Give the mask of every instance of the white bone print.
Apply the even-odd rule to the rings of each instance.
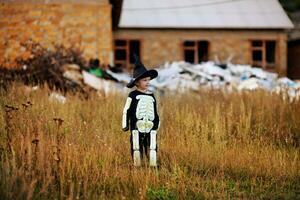
[[[140,95],[136,96],[136,99],[139,100],[137,105],[136,114],[137,119],[141,119],[153,121],[155,116],[154,115],[154,98],[152,96],[144,95]]]
[[[154,99],[152,96],[144,95],[140,95],[136,96],[136,99],[139,100],[137,105],[136,112],[136,117],[138,120],[136,124],[139,131],[149,133],[153,126],[154,125],[152,121],[153,121],[155,117],[154,112]]]

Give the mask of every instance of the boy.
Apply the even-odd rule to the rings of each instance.
[[[135,61],[135,66],[133,74],[133,78],[127,85],[128,89],[136,86],[136,90],[131,91],[128,96],[123,110],[122,127],[123,131],[129,130],[129,126],[130,124],[131,137],[130,135],[131,149],[131,153],[135,166],[141,166],[141,157],[143,157],[143,151],[148,159],[148,148],[150,148],[150,166],[156,167],[157,165],[156,151],[157,151],[156,137],[157,131],[159,127],[159,117],[157,113],[156,100],[153,94],[148,92],[149,82],[150,80],[155,78],[158,76],[158,72],[155,70],[147,70],[143,64],[141,63],[136,55],[134,55]]]

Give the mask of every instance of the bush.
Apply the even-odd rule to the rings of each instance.
[[[3,66],[0,66],[0,87],[7,89],[14,82],[21,82],[27,85],[43,85],[46,83],[50,89],[54,90],[55,89],[64,92],[70,91],[74,92],[79,91],[84,92],[80,85],[67,79],[63,77],[63,70],[62,66],[67,63],[72,63],[77,64],[80,66],[84,66],[85,61],[80,50],[72,48],[74,47],[66,48],[61,45],[55,45],[53,50],[48,49],[37,43],[30,40],[20,45],[27,50],[32,55],[27,59],[20,57],[16,59],[16,68],[12,69],[8,69]]]

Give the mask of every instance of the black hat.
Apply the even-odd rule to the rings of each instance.
[[[135,53],[134,55],[135,61],[135,65],[133,73],[133,77],[129,83],[127,85],[128,88],[132,88],[135,84],[136,81],[142,78],[149,77],[152,79],[156,78],[158,76],[158,72],[157,71],[152,69],[153,70],[147,70],[145,66],[140,62],[139,58]]]

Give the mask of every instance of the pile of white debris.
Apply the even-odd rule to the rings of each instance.
[[[157,78],[151,81],[152,90],[169,91],[188,91],[186,90],[198,91],[202,89],[221,89],[227,92],[249,90],[255,90],[260,89],[278,93],[283,91],[291,97],[296,98],[300,98],[300,82],[291,80],[286,77],[279,78],[278,74],[265,71],[260,68],[251,67],[250,65],[227,64],[220,67],[213,62],[206,62],[199,64],[192,64],[182,61],[178,62],[166,63],[158,68],[157,69],[159,75]],[[131,78],[129,74],[123,73],[114,73],[110,71],[106,71],[112,76],[120,82],[124,83],[128,83]]]

